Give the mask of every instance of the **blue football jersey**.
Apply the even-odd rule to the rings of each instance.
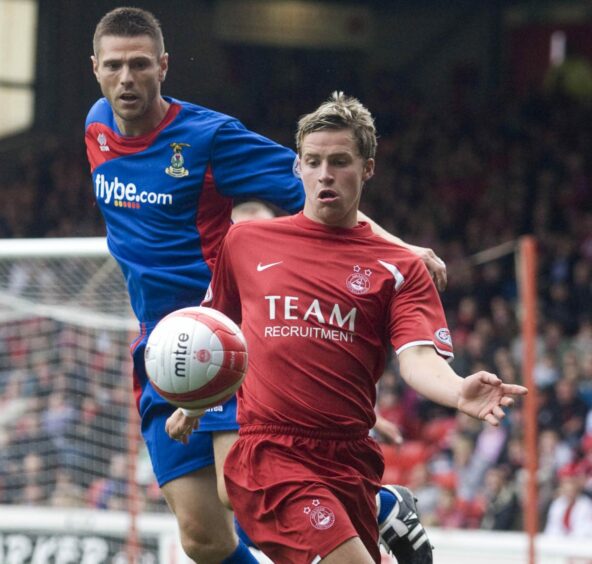
[[[234,198],[256,198],[272,203],[293,214],[304,205],[303,187],[293,168],[295,156],[293,151],[247,129],[235,118],[195,105],[166,97],[170,107],[163,121],[154,131],[139,137],[124,137],[118,130],[111,107],[105,98],[98,100],[87,115],[85,139],[96,199],[106,223],[109,249],[123,271],[133,309],[139,321],[151,325],[169,312],[182,307],[199,304],[208,286],[219,247],[231,223],[230,217]]]

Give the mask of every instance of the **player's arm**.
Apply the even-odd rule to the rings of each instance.
[[[244,200],[251,199],[261,200],[272,204],[289,213],[295,213],[302,209],[304,202],[304,190],[300,179],[294,169],[296,155],[292,150],[246,128],[238,120],[230,120],[218,129],[214,139],[210,158],[213,178],[217,191],[227,197]]]
[[[505,415],[503,408],[511,407],[514,403],[514,397],[526,394],[528,389],[520,385],[504,384],[496,375],[482,370],[465,378],[458,376],[447,362],[430,346],[413,346],[400,352],[398,357],[401,375],[405,382],[424,397],[442,405],[455,408],[471,416],[497,426]]]
[[[378,414],[376,414],[376,421],[372,431],[377,433],[383,441],[389,444],[402,444],[403,440],[403,437],[397,425]]]
[[[446,266],[443,260],[439,258],[432,249],[413,245],[407,243],[398,237],[388,232],[373,220],[358,210],[358,220],[368,222],[375,234],[392,243],[406,248],[421,258],[433,278],[437,288],[441,291],[445,289],[447,282],[447,273]]]

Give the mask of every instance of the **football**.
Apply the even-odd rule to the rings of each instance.
[[[155,390],[164,398],[175,406],[190,409],[206,409],[223,403],[231,397],[242,383],[246,372],[248,361],[246,341],[239,326],[222,313],[214,309],[200,306],[184,308],[171,313],[159,321],[149,337],[145,351],[145,363],[147,374]]]

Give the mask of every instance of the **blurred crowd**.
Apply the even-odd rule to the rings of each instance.
[[[139,504],[146,511],[160,511],[164,506],[144,451],[131,463],[128,452],[137,448],[139,428],[135,413],[136,408],[130,386],[131,362],[129,356],[129,335],[127,331],[86,328],[46,318],[29,318],[0,324],[0,504],[49,505],[56,507],[92,507],[102,509],[123,510],[127,509],[130,481],[134,481]]]
[[[591,108],[556,96],[535,95],[525,100],[497,100],[489,107],[476,110],[463,102],[445,112],[432,111],[416,99],[398,96],[387,86],[377,87],[366,97],[358,95],[375,115],[380,136],[376,176],[367,186],[361,209],[389,230],[418,245],[431,247],[448,263],[449,285],[442,295],[455,347],[454,369],[462,375],[484,369],[497,373],[507,382],[522,382],[520,323],[514,252],[477,264],[476,254],[504,243],[515,243],[527,232],[536,236],[539,252],[539,299],[537,353],[535,371],[538,400],[539,511],[541,529],[551,534],[592,536],[592,173],[588,156],[592,153]],[[407,483],[415,492],[426,525],[514,531],[521,529],[525,491],[523,413],[515,408],[499,428],[490,427],[427,402],[401,383],[394,360],[380,381],[377,411],[400,428],[405,440],[398,446],[380,437],[387,462],[385,482]],[[0,189],[9,196],[0,210],[0,237],[102,236],[104,228],[93,201],[92,186],[80,139],[49,140],[21,160],[17,175]],[[28,424],[44,434],[36,442],[45,446],[56,443],[46,435],[75,424],[79,434],[91,434],[98,414],[116,422],[114,430],[126,425],[127,366],[110,367],[117,380],[107,400],[99,382],[68,397],[59,390],[62,379],[70,379],[70,389],[76,390],[77,374],[48,375],[24,393],[22,384],[13,383],[15,369],[5,366],[1,375],[14,375],[0,384],[0,404],[7,406],[22,398],[44,402],[36,421]],[[0,451],[0,502],[72,504],[65,499],[75,490],[79,492],[76,503],[99,507],[117,507],[126,492],[125,462],[114,445],[113,455],[96,463],[91,483],[68,470],[68,453],[53,449],[60,455],[50,491],[25,493],[7,483],[11,475],[28,486],[27,477],[48,463],[43,449],[15,459],[4,446]],[[144,508],[162,508],[155,485],[146,478],[143,492]],[[13,443],[14,420],[4,414],[0,423],[0,444]],[[264,125],[250,121],[248,126],[264,131]],[[67,452],[72,442],[69,437],[63,446]],[[33,368],[41,374],[47,369],[40,365]]]

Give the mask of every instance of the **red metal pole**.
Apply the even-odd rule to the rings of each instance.
[[[523,349],[523,360],[522,364],[523,382],[529,391],[524,404],[525,444],[527,480],[527,489],[523,507],[524,517],[524,526],[529,540],[528,557],[529,564],[536,564],[535,540],[539,530],[538,507],[537,470],[538,466],[537,399],[537,392],[534,380],[534,369],[536,353],[537,307],[537,252],[535,239],[531,236],[525,236],[520,239],[519,254],[519,277]]]

